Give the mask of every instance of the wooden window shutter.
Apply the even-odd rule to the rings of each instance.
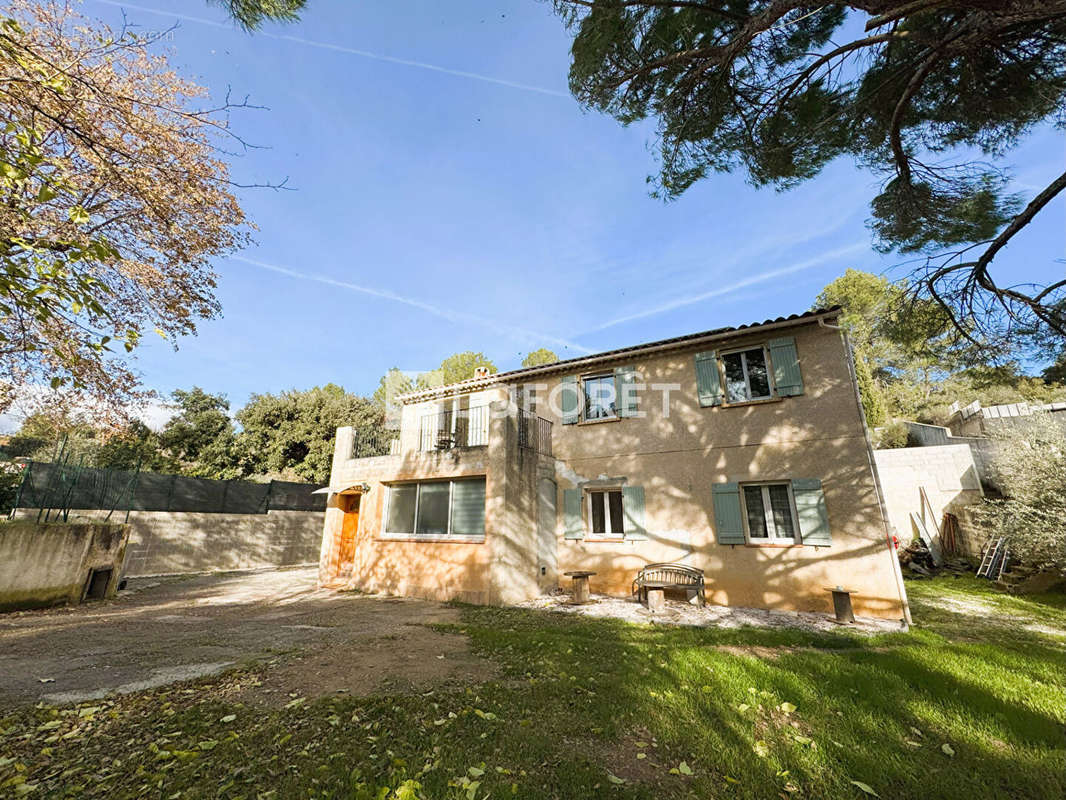
[[[619,417],[635,417],[638,409],[636,393],[633,388],[636,383],[636,370],[631,366],[616,367],[614,371],[616,412]]]
[[[802,541],[804,545],[827,546],[832,544],[826,504],[822,487],[822,482],[818,479],[804,479],[799,478],[791,480]]]
[[[703,407],[720,405],[724,398],[721,382],[716,351],[700,352],[695,355],[695,363],[699,404]]]
[[[565,539],[579,540],[584,538],[584,528],[582,516],[582,489],[565,489],[563,498],[565,533]]]
[[[645,494],[642,486],[626,486],[622,488],[623,496],[624,520],[624,538],[628,540],[642,540],[647,539],[647,535],[645,519]]]
[[[719,544],[727,545],[746,544],[742,515],[741,494],[739,484],[734,482],[716,484],[712,486],[712,494],[716,539]]]
[[[795,396],[804,394],[804,388],[794,336],[769,340],[767,347],[770,353],[776,391],[779,396]]]
[[[562,425],[576,424],[579,420],[578,384],[576,376],[563,376],[561,379],[561,397]]]

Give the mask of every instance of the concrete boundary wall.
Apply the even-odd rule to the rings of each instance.
[[[945,445],[879,450],[874,452],[890,525],[903,546],[917,536],[918,532],[911,515],[918,514],[934,537],[936,527],[941,524],[945,511],[959,515],[963,526],[963,541],[960,546],[964,554],[970,555],[979,544],[965,514],[960,514],[966,507],[981,502],[984,496],[971,448],[966,444]],[[923,503],[920,492],[924,489],[929,501],[928,505]]]
[[[89,523],[77,524],[47,523],[25,520],[0,522],[0,611],[35,608],[67,603],[79,604],[88,590],[96,598],[113,597],[119,578],[119,571],[127,546],[127,527],[120,524]],[[99,572],[90,582],[90,575],[95,571]]]
[[[131,511],[129,515],[129,536],[124,573],[126,577],[256,569],[314,564],[318,561],[324,518],[324,511],[271,511],[265,514],[226,514],[220,513]],[[100,512],[74,510],[69,515],[70,522],[99,520]],[[36,516],[36,510],[19,509],[18,517]],[[111,519],[122,522],[126,514],[116,514]]]

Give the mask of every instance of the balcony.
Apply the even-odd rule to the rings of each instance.
[[[419,433],[419,450],[424,452],[483,446],[487,446],[489,437],[489,407],[484,405],[465,409],[451,410],[423,415],[420,420]]]
[[[540,455],[552,456],[552,422],[526,410],[519,409],[517,418],[518,426],[518,447],[532,450]]]
[[[402,431],[353,429],[348,459],[359,459],[386,456],[399,456],[415,452],[431,453],[489,446],[490,408],[485,405],[469,408],[424,414],[419,419],[417,428],[413,425]],[[547,456],[552,456],[552,422],[528,411],[511,409],[517,431],[517,447]]]

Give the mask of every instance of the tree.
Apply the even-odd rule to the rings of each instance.
[[[990,3],[967,0],[850,0],[813,6],[796,0],[676,0],[555,0],[554,6],[574,32],[570,90],[586,105],[610,114],[625,124],[651,117],[656,119],[661,169],[652,181],[659,196],[673,198],[710,173],[743,170],[754,185],[787,189],[817,175],[826,164],[841,155],[850,156],[882,178],[880,192],[873,198],[871,226],[880,250],[920,256],[911,290],[942,304],[957,335],[987,344],[1022,327],[1061,337],[1066,335],[1066,279],[1042,286],[1027,283],[1012,263],[1008,286],[994,279],[990,267],[1002,248],[1066,187],[1066,172],[1055,177],[1026,204],[1008,190],[1007,172],[970,156],[1001,160],[1035,126],[1049,119],[1061,123],[1066,106],[1066,1],[1000,0]]]
[[[171,394],[178,411],[165,425],[159,436],[160,444],[170,457],[180,464],[182,473],[211,478],[238,478],[239,470],[235,465],[235,429],[229,414],[230,404],[224,395],[209,394],[199,387],[194,387],[190,390],[176,390]]]
[[[1066,572],[1066,424],[1051,414],[1039,414],[994,433],[997,445],[992,467],[1005,499],[986,500],[979,516],[993,538],[1004,536],[1013,554],[1020,557],[1031,566]]]
[[[1066,351],[1063,351],[1054,362],[1043,370],[1042,376],[1046,383],[1062,383],[1066,384]]]
[[[556,363],[560,360],[557,354],[552,351],[545,348],[541,348],[527,354],[521,363],[522,367],[528,368]]]
[[[243,27],[248,30],[258,29],[267,20],[278,22],[293,22],[297,20],[299,12],[306,6],[306,0],[210,0],[214,3],[223,6],[229,15]]]
[[[1024,373],[1016,361],[990,359],[990,349],[977,347],[944,331],[945,311],[932,299],[906,299],[909,289],[905,282],[892,282],[883,277],[851,269],[821,290],[814,307],[842,306],[841,323],[848,331],[856,362],[856,376],[868,425],[872,428],[883,424],[889,416],[942,424],[948,419],[952,402],[965,405],[974,400],[987,404],[1027,401],[1045,402],[1066,395],[1066,386],[1045,382]]]
[[[418,388],[425,388],[442,385],[446,385],[473,378],[477,368],[486,367],[491,375],[498,372],[496,365],[481,352],[464,351],[450,356],[443,360],[437,370],[430,373],[424,373],[418,377]]]
[[[409,376],[397,367],[392,367],[380,380],[379,385],[373,394],[371,400],[382,413],[385,427],[392,430],[399,429],[401,422],[401,406],[396,402],[396,398],[400,395],[413,390],[414,383]]]
[[[69,390],[60,396],[74,402],[94,401],[98,413],[124,405],[138,394],[138,379],[122,356],[133,351],[147,331],[172,341],[196,331],[197,322],[219,314],[211,259],[234,251],[247,243],[249,226],[235,197],[221,148],[242,144],[229,127],[228,112],[247,103],[208,103],[205,89],[178,75],[152,47],[159,39],[88,22],[64,5],[13,0],[0,21],[0,379],[9,386],[40,384]]]
[[[383,429],[384,412],[375,402],[347,392],[335,383],[302,391],[287,391],[278,395],[266,394],[253,395],[246,406],[236,414],[242,429],[236,446],[247,461],[245,470],[261,474],[289,474],[299,479],[320,482],[328,481],[333,457],[336,428],[351,425],[365,438],[380,436]]]

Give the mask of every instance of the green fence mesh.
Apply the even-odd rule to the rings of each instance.
[[[104,469],[38,462],[29,462],[17,503],[20,508],[60,508],[86,510],[129,510],[248,514],[262,514],[272,510],[321,511],[325,509],[326,496],[311,494],[322,485],[280,481],[264,483],[236,480],[218,480],[165,474]]]

